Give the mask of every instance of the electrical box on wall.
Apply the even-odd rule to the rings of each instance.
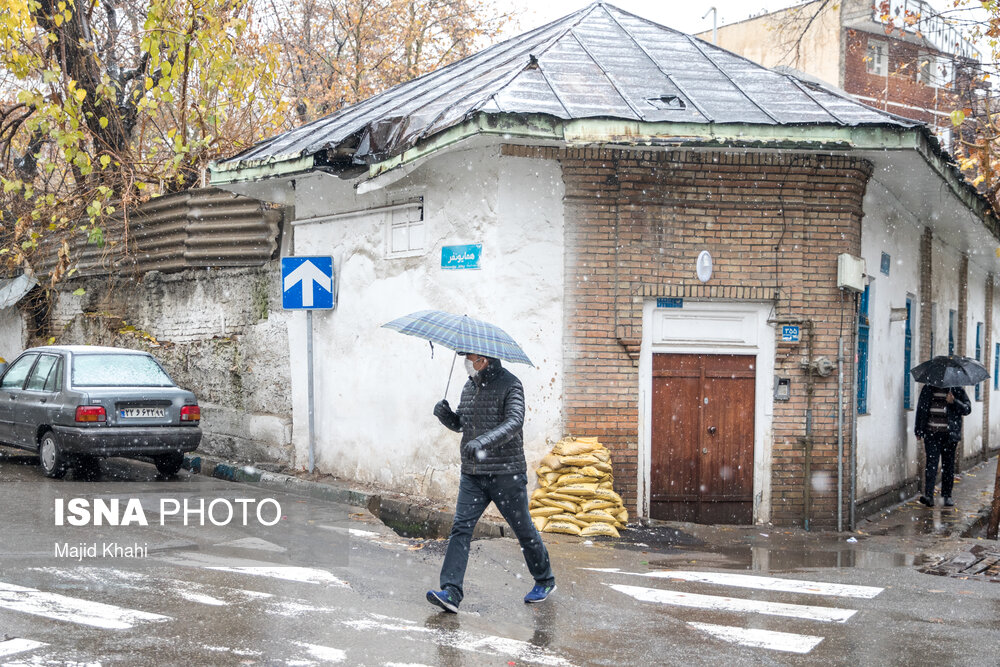
[[[838,288],[848,289],[857,292],[863,292],[866,285],[866,266],[864,258],[855,257],[847,253],[843,253],[838,256],[838,265],[837,284]]]

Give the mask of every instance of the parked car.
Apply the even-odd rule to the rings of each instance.
[[[149,457],[162,475],[174,475],[181,468],[184,453],[195,450],[201,441],[200,408],[194,394],[178,387],[158,362],[149,353],[119,348],[83,346],[46,346],[28,349],[10,363],[0,367],[0,443],[37,452],[45,475],[58,479],[72,466],[95,466],[100,457]]]

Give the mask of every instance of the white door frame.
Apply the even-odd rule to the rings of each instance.
[[[770,520],[771,456],[775,345],[775,326],[769,322],[774,306],[769,302],[683,300],[681,308],[658,308],[656,298],[644,302],[639,375],[638,511],[640,516],[649,517],[651,491],[652,358],[654,353],[755,355],[755,427],[753,489],[753,519],[756,524]]]

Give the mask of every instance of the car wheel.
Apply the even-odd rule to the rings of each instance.
[[[162,475],[167,477],[176,475],[183,465],[183,454],[179,453],[171,453],[154,457],[154,462],[158,472]]]
[[[45,475],[51,478],[60,478],[64,476],[66,472],[66,461],[54,432],[48,431],[42,437],[39,447],[39,456],[41,466]]]

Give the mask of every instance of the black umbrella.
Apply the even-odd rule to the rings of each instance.
[[[937,387],[944,388],[975,385],[989,378],[989,374],[986,368],[979,362],[968,357],[951,355],[947,356],[939,355],[913,368],[911,373],[917,382]]]

